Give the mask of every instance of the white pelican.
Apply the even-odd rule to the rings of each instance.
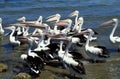
[[[26,17],[23,16],[23,17],[16,19],[21,22],[25,22],[26,21]]]
[[[35,24],[37,25],[42,24],[42,21],[43,19],[41,15],[36,22]],[[38,32],[38,33],[42,33],[42,29],[36,28],[35,29],[32,34],[32,35]]]
[[[66,34],[69,32],[70,32],[71,27],[72,23],[72,20],[70,19],[63,19],[65,20],[61,20],[58,22],[54,24],[60,27],[66,26],[65,27],[65,28],[59,31],[61,32],[59,33]]]
[[[58,55],[60,59],[60,62],[61,60],[63,64],[66,69],[71,70],[69,71],[73,73],[76,74],[74,73],[81,74],[85,74],[85,69],[83,63],[74,59],[72,54],[69,53],[69,49],[71,45],[70,41],[69,41],[69,37],[68,39],[64,38],[55,38],[56,40],[60,40],[60,50],[58,51]],[[63,45],[64,41],[68,41],[70,42],[68,43],[66,49],[65,47],[65,51],[63,51],[62,47],[63,49]]]
[[[40,51],[49,50],[49,48],[45,46],[47,46],[47,44],[45,44],[44,36],[45,36],[43,32],[41,35],[41,37],[38,44],[37,48],[34,49],[34,51]]]
[[[78,30],[77,27],[78,27],[77,24],[78,19],[79,15],[79,11],[77,10],[76,10],[68,15],[71,17],[74,17],[75,15],[75,23],[73,28],[72,31],[77,30]]]
[[[79,34],[83,28],[82,28],[84,21],[83,17],[79,17],[79,12],[80,11],[76,10],[69,15],[71,17],[77,16],[75,18],[75,23],[73,28],[72,31],[77,31]],[[90,39],[90,41],[96,40],[97,38],[98,37],[93,37],[93,35]],[[88,35],[84,34],[84,37],[87,38],[88,38]]]
[[[16,28],[15,26],[12,26],[4,28],[7,29],[12,30],[12,31],[9,38],[10,43],[13,47],[16,46],[20,46],[20,41],[16,40],[15,36],[13,36],[14,32],[15,32]]]
[[[62,59],[63,64],[66,69],[70,70],[70,72],[72,72],[74,74],[85,74],[86,73],[85,70],[83,63],[79,61],[73,59],[73,58],[66,56],[65,55]]]
[[[117,18],[113,18],[113,19],[100,25],[102,27],[107,26],[114,25],[114,26],[111,33],[110,34],[109,38],[112,43],[115,44],[116,44],[116,47],[117,45],[120,52],[120,36],[114,36],[115,31],[118,25],[118,19]]]
[[[4,34],[4,30],[2,26],[2,18],[0,18],[0,35],[3,35]]]
[[[44,62],[43,63],[44,60],[36,53],[31,50],[32,46],[31,48],[32,44],[31,46],[31,39],[30,38],[26,38],[28,39],[28,53],[27,54],[23,54],[21,55],[21,59],[25,60],[30,68],[34,73],[39,74],[42,68],[43,68]]]
[[[85,50],[88,56],[94,59],[101,58],[99,57],[105,58],[109,57],[109,53],[107,49],[105,48],[107,47],[101,46],[89,46],[89,39],[90,39],[93,34],[94,36],[94,32],[90,29],[87,29],[87,30],[89,33],[89,35],[85,45]]]
[[[59,22],[59,21],[61,17],[61,15],[59,14],[56,14],[49,16],[46,21],[47,22],[51,22],[55,21],[55,23]],[[58,26],[56,24],[53,29],[54,30],[50,29],[49,31],[53,34],[59,34],[60,32],[60,30],[58,30]]]
[[[16,19],[19,21],[21,22],[19,23],[26,24],[39,24],[42,20],[41,21],[42,17],[43,16],[39,16],[37,20],[35,21],[26,21],[26,19],[23,15],[23,17]]]
[[[60,42],[60,48],[58,52],[58,57],[63,58],[64,55],[66,55],[70,57],[72,57],[72,55],[68,53],[68,48],[67,46],[65,50],[63,50],[63,43],[65,42],[61,41]]]

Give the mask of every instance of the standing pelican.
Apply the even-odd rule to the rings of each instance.
[[[32,46],[31,43],[32,45],[31,40],[32,42],[31,38],[25,38],[28,39],[28,53],[27,54],[23,54],[21,55],[21,59],[25,60],[29,66],[32,71],[37,74],[39,74],[41,70],[43,67],[44,63],[42,58],[36,53],[31,50],[32,47],[30,46]]]
[[[109,38],[112,43],[117,45],[119,49],[117,50],[120,51],[120,36],[114,36],[115,31],[118,25],[118,19],[117,18],[113,18],[113,19],[100,25],[102,27],[107,26],[114,25],[114,26],[111,33],[110,34]]]
[[[59,21],[61,17],[61,15],[59,14],[54,14],[56,15],[52,15],[47,18],[46,22],[51,22],[55,21],[55,23],[59,22]],[[50,29],[49,31],[53,34],[59,34],[60,32],[60,30],[58,30],[58,26],[56,24],[53,29],[54,30]]]
[[[84,30],[82,27],[84,22],[84,18],[83,17],[79,17],[78,14],[79,16],[79,12],[80,11],[76,10],[69,15],[71,17],[72,17],[76,16],[75,19],[75,23],[73,28],[72,31],[75,31],[79,33],[83,30]],[[93,35],[90,39],[90,41],[96,40],[97,38],[98,37],[93,37]],[[84,38],[85,41],[85,38],[88,38],[88,35],[84,34],[85,35],[81,38]]]
[[[73,30],[77,30],[77,23],[79,15],[79,12],[80,11],[76,10],[68,15],[71,17],[74,17],[75,15],[75,22],[74,26],[72,30],[75,31]]]
[[[14,32],[15,32],[16,28],[15,26],[12,26],[4,28],[7,29],[12,30],[12,31],[9,38],[10,43],[13,47],[16,46],[20,46],[20,41],[16,40],[15,36],[13,36]]]

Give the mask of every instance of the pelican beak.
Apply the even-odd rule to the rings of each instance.
[[[44,29],[45,29],[44,25],[42,24],[27,24],[27,26],[35,28]]]
[[[58,22],[53,25],[57,26],[67,26],[69,24],[66,22]]]
[[[9,25],[13,26],[20,26],[23,27],[21,26],[26,27],[26,24],[19,23],[16,23],[12,24]]]
[[[56,21],[57,19],[57,17],[54,17],[47,19],[46,22]]]
[[[89,32],[88,30],[84,30],[79,33],[72,35],[74,36],[78,36],[82,35],[86,33],[90,33]]]
[[[54,14],[56,15],[52,15],[47,18],[46,22],[56,21],[59,17],[60,19],[60,14]]]
[[[4,29],[11,30],[12,27],[10,25],[9,27],[5,27]]]
[[[68,15],[70,16],[68,17],[73,17],[79,14],[79,12],[80,11],[76,10]]]
[[[102,27],[109,26],[113,24],[115,22],[113,20],[109,20],[109,21],[103,23],[99,26]]]
[[[57,26],[68,26],[69,23],[73,21],[70,19],[66,19],[65,20],[61,20],[58,22],[54,24]]]
[[[51,39],[62,41],[67,41],[67,38],[63,37],[65,38],[58,37],[60,38],[53,38]]]

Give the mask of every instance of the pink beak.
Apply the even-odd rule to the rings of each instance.
[[[109,26],[113,24],[115,22],[112,20],[105,22],[99,26],[102,27]]]
[[[69,24],[66,22],[59,22],[55,23],[55,26],[67,26]]]

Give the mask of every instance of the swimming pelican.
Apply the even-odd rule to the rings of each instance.
[[[2,27],[2,18],[0,18],[0,35],[3,35],[4,33],[4,29]]]
[[[87,30],[89,33],[89,35],[85,45],[85,50],[88,56],[94,59],[96,59],[101,57],[104,58],[102,57],[106,58],[109,57],[109,53],[107,49],[105,48],[107,47],[101,46],[89,46],[89,39],[90,39],[93,34],[94,36],[94,32],[90,29],[87,29]]]
[[[117,45],[118,47],[118,51],[120,51],[120,36],[114,36],[114,33],[118,25],[118,19],[117,18],[113,18],[113,19],[100,25],[102,27],[107,26],[114,25],[114,26],[111,33],[110,34],[109,38],[112,43]]]

